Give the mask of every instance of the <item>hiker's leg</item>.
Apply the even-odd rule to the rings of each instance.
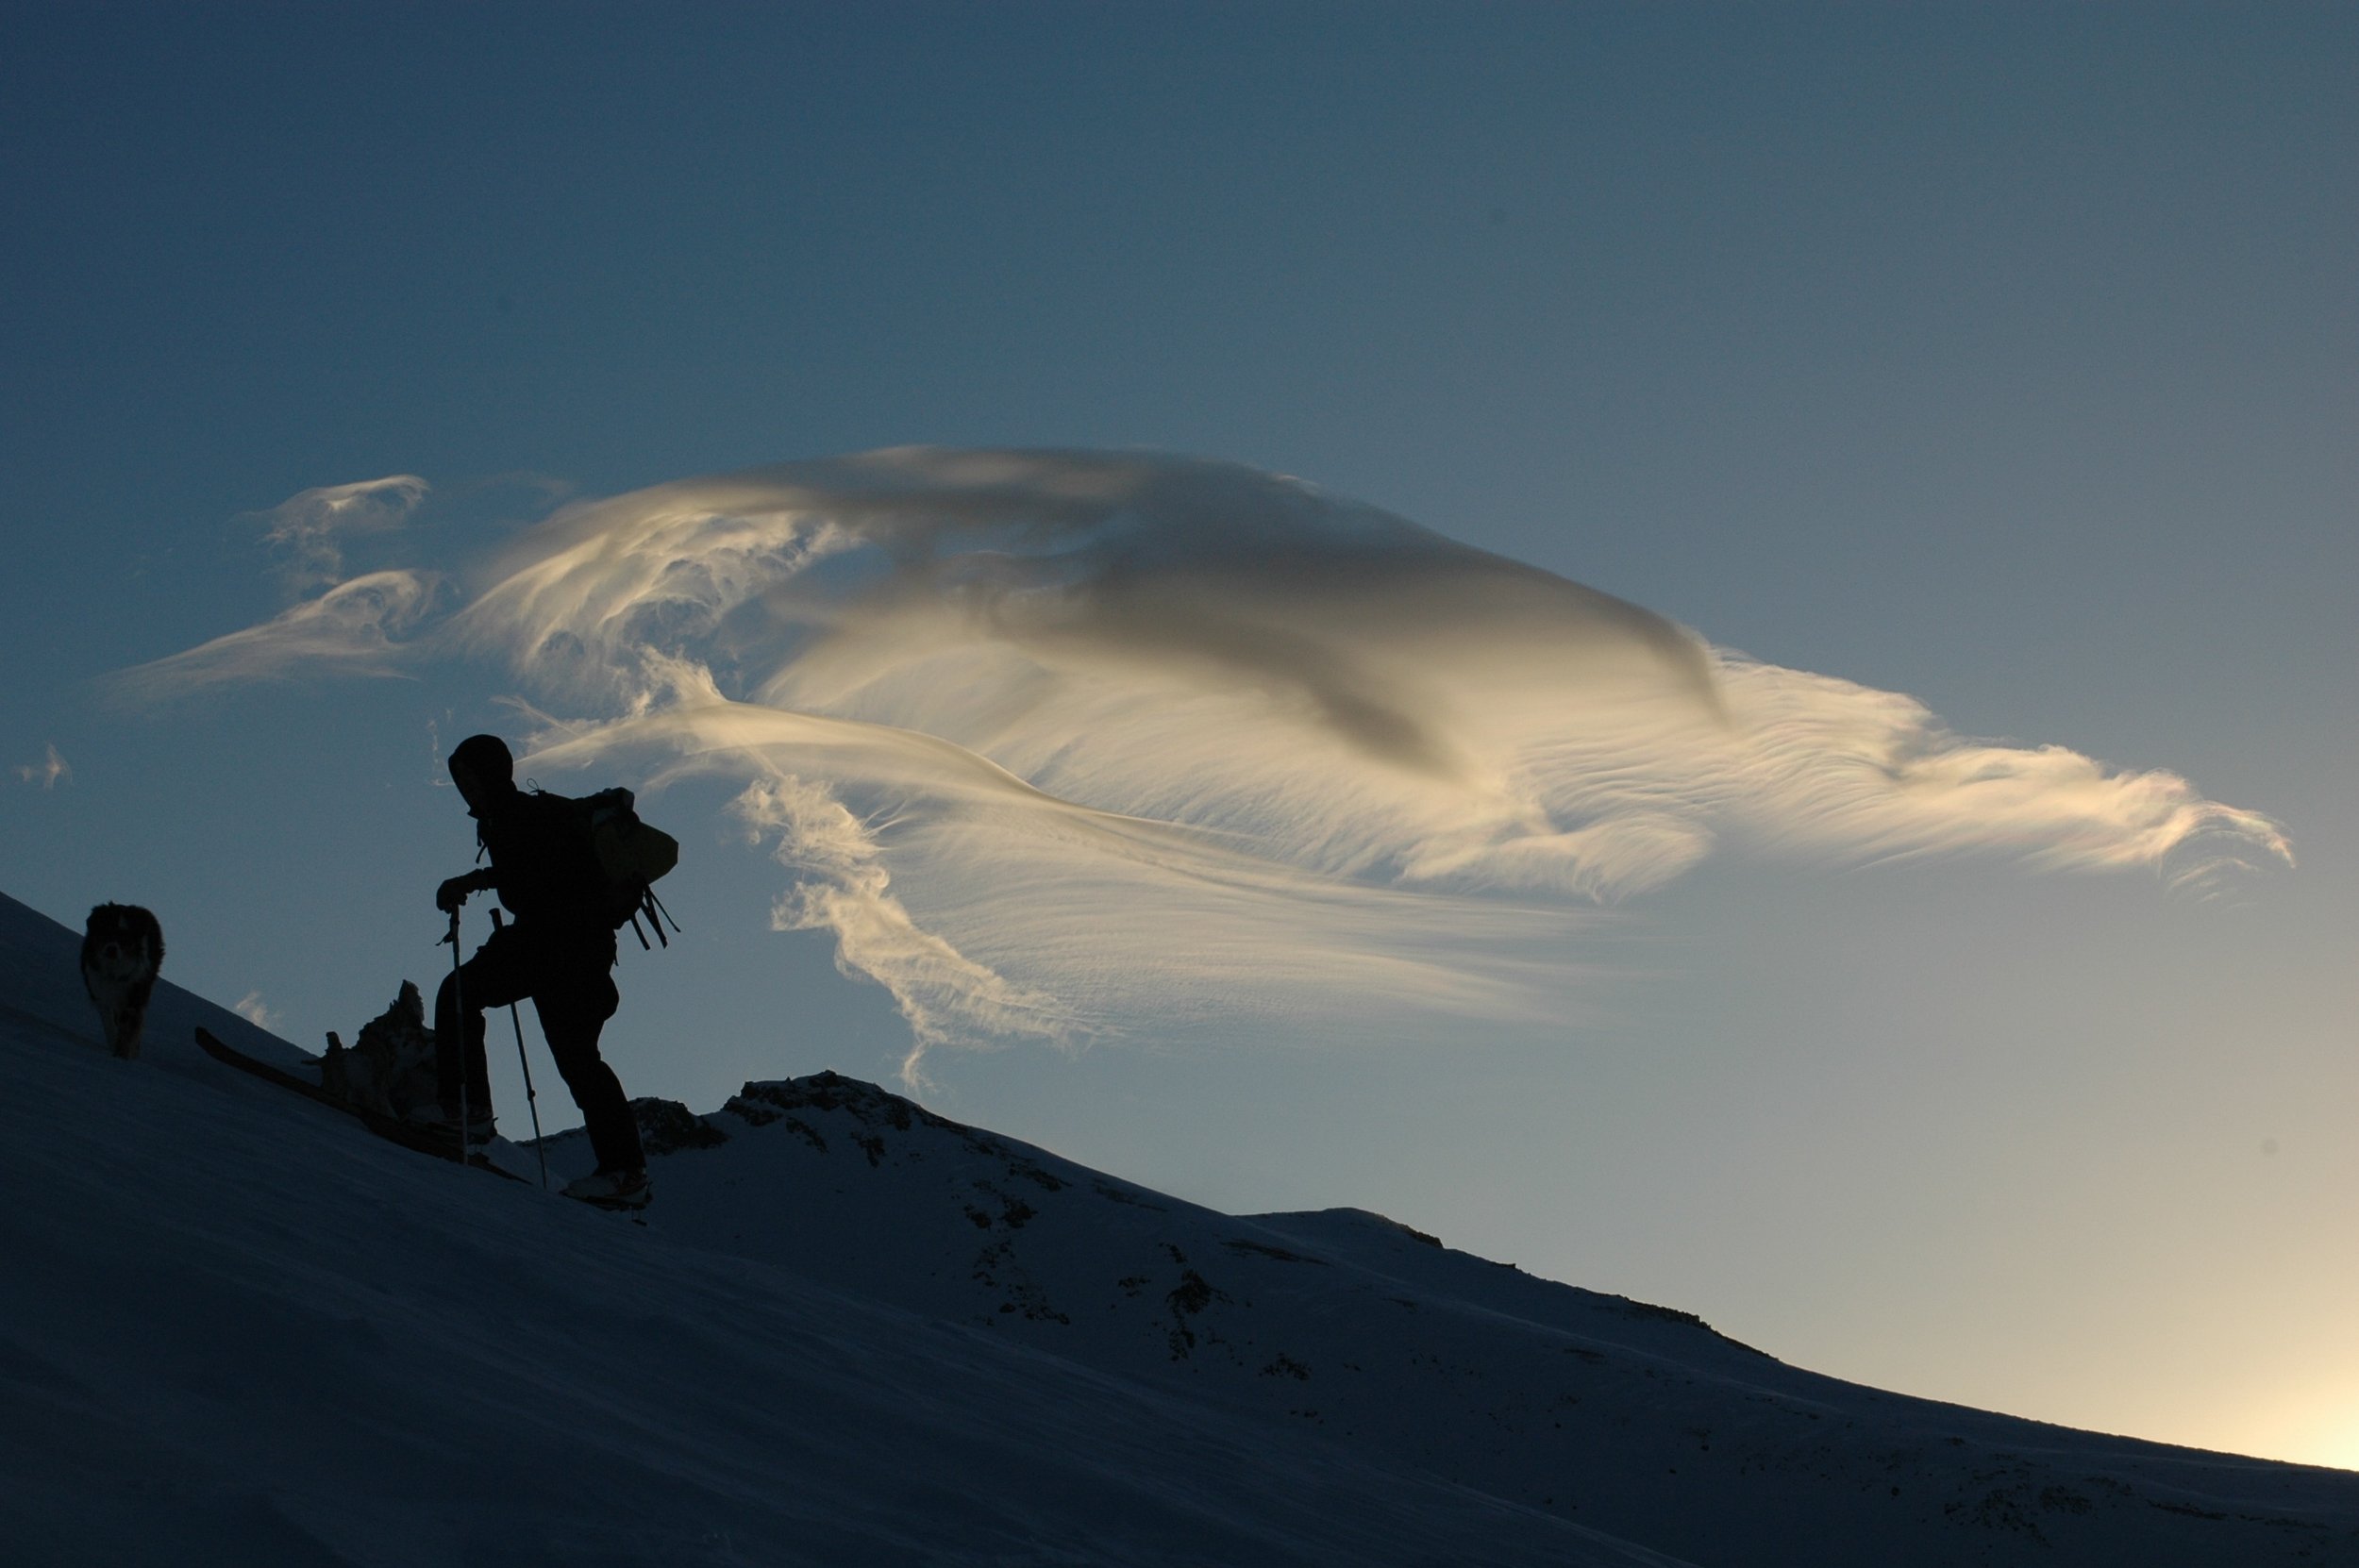
[[[510,1004],[528,993],[529,972],[513,927],[499,928],[454,976],[444,976],[437,995],[434,1013],[438,1096],[446,1108],[456,1108],[460,1099],[462,1067],[468,1098],[476,1108],[488,1111],[491,1100],[485,1047],[484,1009]],[[464,1017],[458,1016],[462,1001]]]
[[[598,1053],[603,1024],[616,1012],[620,998],[611,976],[611,946],[604,952],[589,951],[555,963],[535,995],[536,1009],[552,1055],[584,1117],[585,1127],[601,1170],[642,1169],[644,1158],[634,1115],[617,1076]]]

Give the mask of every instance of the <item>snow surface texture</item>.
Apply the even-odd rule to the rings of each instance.
[[[2359,1476],[2113,1439],[1872,1391],[1794,1370],[1678,1312],[1531,1278],[1359,1210],[1232,1218],[1142,1189],[831,1074],[751,1086],[713,1115],[642,1101],[660,1195],[646,1226],[391,1146],[338,1113],[209,1061],[189,1043],[193,1025],[284,1062],[300,1055],[227,1010],[160,985],[142,1061],[108,1059],[75,972],[75,933],[0,898],[0,1157],[17,1200],[0,1219],[0,1554],[11,1564],[2243,1564],[2359,1561]],[[560,1179],[588,1163],[577,1133],[550,1141]]]

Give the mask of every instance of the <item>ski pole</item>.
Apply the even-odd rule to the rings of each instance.
[[[452,983],[455,1023],[460,1034],[457,1049],[460,1056],[460,1124],[458,1128],[460,1163],[469,1163],[468,1127],[471,1112],[468,1091],[469,1066],[467,1046],[469,1033],[464,1025],[465,1014],[461,978],[460,906],[454,906],[450,911],[448,940],[453,948],[454,970]]]
[[[528,1060],[521,1031],[521,1021],[517,1004],[511,1001],[510,1011],[534,1132],[536,1152],[539,1156],[542,1181],[544,1191],[548,1186],[545,1151],[537,1113],[537,1097],[530,1075]],[[503,926],[502,911],[495,907],[491,912],[495,936]]]

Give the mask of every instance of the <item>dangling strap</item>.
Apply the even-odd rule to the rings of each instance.
[[[651,889],[646,888],[627,916],[627,923],[641,943],[643,950],[651,951],[657,944],[668,948],[669,939],[665,931],[665,921],[670,920],[672,932],[680,933],[682,929]],[[649,941],[651,931],[655,941]]]
[[[664,921],[670,918],[669,912],[650,888],[645,892],[629,917],[630,926],[644,950],[653,950],[648,939],[648,930],[652,929],[657,943],[668,948],[669,942],[664,930]],[[676,934],[682,930],[673,919],[671,927]],[[647,927],[643,928],[640,922],[643,916],[647,920]]]

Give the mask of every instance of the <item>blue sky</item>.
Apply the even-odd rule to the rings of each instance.
[[[103,678],[261,623],[317,590],[264,535],[301,492],[406,474],[431,487],[392,529],[341,540],[337,575],[432,566],[463,601],[496,551],[556,506],[739,468],[905,444],[1180,453],[1277,471],[1642,606],[1728,651],[1918,699],[1953,730],[2170,773],[2283,826],[2297,857],[2200,900],[2150,870],[2043,873],[1991,846],[1887,865],[1847,848],[1722,853],[1598,911],[1569,898],[1549,1019],[1340,1026],[1314,1003],[1251,1023],[1130,1006],[1115,1041],[931,1052],[932,1104],[1233,1209],[1358,1203],[1553,1276],[1677,1304],[1797,1362],[1918,1393],[2174,1441],[2359,1464],[2359,1359],[2345,1348],[2354,1180],[2351,945],[2359,922],[2353,415],[2357,24],[2336,8],[1048,7],[514,8],[0,10],[0,445],[12,680],[0,692],[0,836],[8,892],[69,922],[98,898],[140,898],[165,916],[176,978],[228,1002],[254,992],[295,1040],[353,1027],[441,959],[429,893],[471,847],[436,753],[548,697],[497,660],[427,659],[387,680],[272,680],[125,705]],[[690,848],[673,900],[693,940],[662,959],[627,959],[611,1051],[631,1091],[713,1103],[745,1076],[896,1071],[910,1035],[886,989],[838,975],[828,932],[769,929],[786,876],[708,777],[666,787],[649,807]]]

